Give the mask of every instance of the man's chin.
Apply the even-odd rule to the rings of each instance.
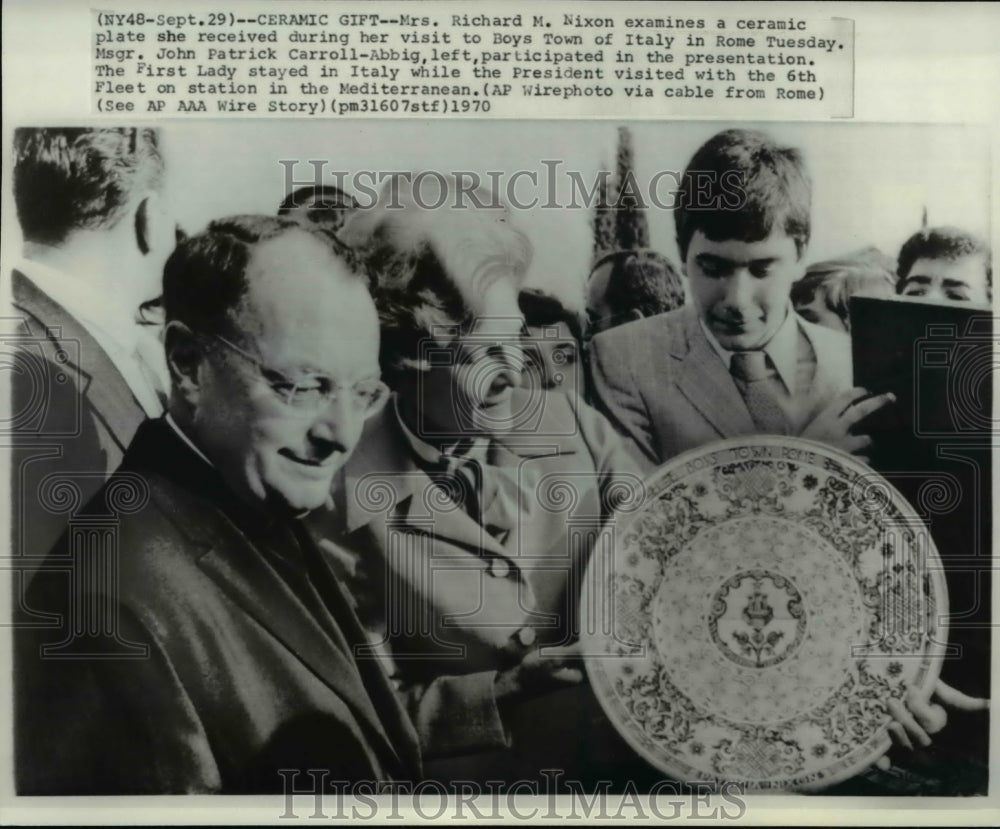
[[[281,485],[270,490],[269,501],[284,510],[294,513],[299,513],[320,508],[327,503],[332,487],[332,478],[329,482],[323,483],[312,481],[304,485]]]
[[[722,348],[728,351],[743,351],[759,349],[768,342],[764,331],[745,331],[737,333],[713,331],[717,341]]]

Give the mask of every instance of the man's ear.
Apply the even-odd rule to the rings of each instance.
[[[200,396],[204,351],[197,335],[184,323],[177,321],[170,321],[164,331],[165,356],[171,379],[172,390],[191,406],[196,406]]]
[[[634,308],[629,311],[630,320],[638,320],[644,318],[644,312],[639,308]]]
[[[804,243],[798,251],[798,257],[796,263],[798,271],[793,281],[799,281],[804,277],[807,269],[808,253],[808,243]]]
[[[137,202],[134,217],[134,229],[136,246],[143,255],[155,254],[164,259],[176,245],[176,224],[166,208],[164,199],[157,192],[149,192]]]

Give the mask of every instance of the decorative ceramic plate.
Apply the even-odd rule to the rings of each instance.
[[[811,441],[779,437],[751,437],[723,441],[677,457],[647,481],[647,500],[629,514],[619,512],[589,565],[583,593],[583,646],[591,684],[611,721],[630,745],[663,773],[682,781],[736,781],[753,790],[810,789],[831,785],[868,767],[889,748],[887,701],[936,682],[946,637],[947,598],[942,567],[929,533],[915,511],[883,477],[851,457]]]

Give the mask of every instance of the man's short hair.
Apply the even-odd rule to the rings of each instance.
[[[357,208],[357,201],[349,194],[334,185],[308,185],[297,189],[287,195],[278,207],[278,215],[305,219],[309,222],[319,225],[335,233],[341,228],[351,211]]]
[[[464,192],[461,181],[445,176],[436,177],[444,190],[437,208],[426,206],[409,182],[387,182],[374,207],[356,210],[345,225],[339,238],[359,253],[367,270],[381,325],[380,361],[383,373],[391,384],[393,376],[408,370],[427,368],[419,358],[422,346],[445,326],[463,331],[475,321],[477,300],[491,283],[502,276],[512,276],[519,284],[531,260],[532,249],[526,235],[510,226],[508,211],[484,190],[472,193],[472,199],[459,202],[458,197]]]
[[[525,288],[520,291],[518,297],[518,304],[527,326],[537,327],[565,323],[569,329],[572,336],[577,342],[581,342],[583,337],[583,329],[581,316],[568,308],[556,297],[536,288]]]
[[[132,198],[144,192],[160,190],[163,178],[163,165],[157,130],[149,128],[20,128],[15,131],[13,185],[17,214],[25,241],[50,245],[62,244],[73,231],[111,229],[121,220]]]
[[[327,239],[291,219],[259,215],[237,215],[212,221],[204,231],[186,238],[175,249],[167,261],[164,270],[162,300],[166,322],[180,321],[197,333],[214,333],[224,329],[249,287],[246,277],[246,270],[256,246],[291,231],[308,233],[327,245]],[[290,276],[289,290],[295,290],[294,281]]]
[[[896,289],[898,293],[902,291],[906,280],[914,263],[920,259],[940,259],[951,261],[970,256],[983,256],[986,279],[987,296],[992,299],[992,264],[990,247],[984,240],[973,234],[955,227],[939,227],[920,230],[911,236],[903,245],[899,253],[896,269]]]
[[[620,323],[633,318],[633,311],[639,311],[644,318],[673,310],[683,305],[685,300],[684,286],[679,270],[664,256],[652,249],[614,251],[596,262],[593,270],[610,263],[612,268],[603,300],[613,312],[612,317]]]
[[[751,242],[763,240],[778,226],[794,240],[800,258],[810,238],[811,184],[801,153],[795,148],[780,146],[764,133],[742,129],[731,129],[715,135],[696,152],[683,175],[674,212],[677,241],[682,260],[686,260],[688,247],[695,232],[700,230],[708,239],[718,242],[730,239]]]
[[[822,294],[825,307],[840,317],[847,325],[849,318],[849,301],[852,296],[859,295],[890,297],[894,292],[895,280],[892,268],[892,259],[877,249],[872,247],[842,257],[813,264],[808,267],[804,276],[793,284],[791,290],[791,300],[795,308],[811,304],[817,295]]]

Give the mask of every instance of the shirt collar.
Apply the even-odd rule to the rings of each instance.
[[[208,464],[214,468],[214,466],[209,459],[197,446],[179,426],[173,418],[171,414],[167,413],[164,418],[167,423],[182,440],[188,446],[202,459]]]
[[[781,380],[790,393],[795,391],[798,357],[798,324],[797,317],[789,303],[785,318],[780,327],[762,349],[771,360]],[[731,365],[731,358],[735,352],[725,349],[717,340],[699,314],[699,323],[707,339],[728,370]]]
[[[395,416],[405,439],[415,455],[426,463],[431,464],[438,464],[442,457],[455,457],[459,441],[439,449],[425,441],[413,433],[407,426],[399,410],[398,397],[394,396],[393,401]],[[483,464],[487,461],[489,445],[489,440],[484,437],[478,437],[467,450],[461,453],[461,457],[471,460],[475,460]]]

